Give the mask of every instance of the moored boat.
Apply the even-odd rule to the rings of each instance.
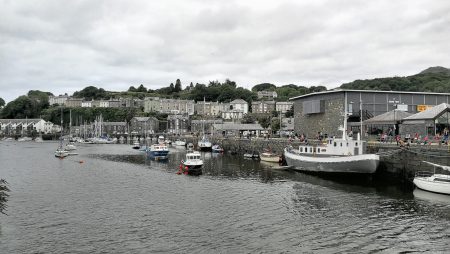
[[[223,153],[224,151],[224,149],[217,144],[216,144],[212,146],[212,152],[215,153]]]
[[[281,162],[280,161],[280,156],[276,154],[269,151],[267,151],[260,154],[260,160],[263,161],[277,163]]]
[[[190,152],[194,151],[194,144],[190,143],[188,143],[186,147],[188,152]]]
[[[438,174],[431,172],[421,171],[416,173],[413,182],[417,188],[427,191],[432,192],[443,194],[450,195],[450,175],[442,174]],[[436,167],[446,170],[450,171],[450,167],[437,164],[425,161],[424,162],[433,166],[435,170]]]
[[[192,175],[200,175],[202,174],[203,160],[201,159],[201,155],[199,152],[195,151],[193,152],[188,152],[186,155],[186,159],[181,161],[180,170],[176,173],[180,174],[182,173]]]
[[[250,153],[245,153],[243,154],[244,158],[251,159],[259,159],[260,157],[258,153],[253,151]]]
[[[167,160],[168,158],[169,151],[168,147],[164,144],[154,144],[150,146],[150,147],[147,151],[148,157],[151,159],[159,161],[163,160]]]
[[[198,149],[202,151],[211,151],[212,149],[212,144],[206,136],[204,136],[206,135],[202,136],[202,139],[198,141]]]
[[[134,143],[133,141],[132,148],[133,149],[140,149],[140,145],[139,141],[135,141]]]
[[[68,142],[70,143],[67,143],[64,149],[67,151],[71,151],[76,150],[76,147],[74,143],[72,142]]]
[[[292,166],[297,170],[313,172],[334,173],[345,173],[370,174],[375,172],[379,164],[380,155],[374,154],[363,154],[363,141],[359,140],[359,134],[358,136],[358,140],[350,140],[346,138],[341,139],[331,138],[327,139],[325,144],[322,143],[317,145],[302,145],[297,149],[289,147],[284,150],[284,155],[288,166]]]
[[[177,139],[175,142],[175,146],[186,146],[186,141],[184,141]]]

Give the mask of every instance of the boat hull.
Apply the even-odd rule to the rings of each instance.
[[[212,151],[212,147],[210,146],[199,146],[199,150],[202,151]]]
[[[450,183],[448,182],[442,182],[430,181],[428,177],[415,177],[413,181],[416,187],[423,190],[431,192],[443,194],[450,195]]]
[[[202,173],[202,165],[189,165],[183,164],[184,169],[186,166],[188,169],[188,175],[201,175]]]
[[[319,172],[328,173],[344,173],[367,174],[371,174],[375,172],[379,164],[379,155],[373,154],[356,155],[352,156],[332,157],[316,157],[304,156],[290,152],[286,148],[285,153],[285,158],[288,166],[292,166],[296,169],[301,171],[314,172],[321,173]]]
[[[159,161],[160,160],[167,160],[168,158],[169,151],[149,151],[148,153],[148,157],[151,159]]]

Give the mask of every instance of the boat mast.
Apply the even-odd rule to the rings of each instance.
[[[359,102],[360,108],[360,134],[358,140],[362,139],[363,135],[363,118],[362,103],[362,96],[360,91],[360,104]]]
[[[347,101],[347,93],[348,92],[344,91],[345,98],[344,99],[344,119],[343,132],[342,136],[343,140],[347,140],[347,120],[348,114],[347,110],[348,112],[347,106],[348,108]]]

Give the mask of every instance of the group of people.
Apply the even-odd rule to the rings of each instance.
[[[445,128],[442,133],[436,133],[436,135],[429,137],[429,135],[427,135],[423,136],[423,137],[416,132],[413,137],[409,133],[404,136],[404,138],[403,138],[399,135],[398,134],[394,136],[390,128],[387,133],[383,132],[380,137],[380,142],[384,143],[391,142],[395,140],[398,146],[408,146],[413,143],[416,144],[421,144],[425,145],[433,143],[439,144],[439,145],[443,144],[448,145],[449,136],[449,132],[448,128]]]

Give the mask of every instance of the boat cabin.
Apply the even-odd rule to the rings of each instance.
[[[187,160],[200,160],[201,157],[200,154],[194,153],[190,154],[187,154],[186,157]]]
[[[299,154],[319,156],[319,155],[328,156],[332,155],[343,156],[358,155],[363,154],[363,141],[359,140],[330,138],[325,140],[326,142],[315,145],[300,145],[298,151]]]

